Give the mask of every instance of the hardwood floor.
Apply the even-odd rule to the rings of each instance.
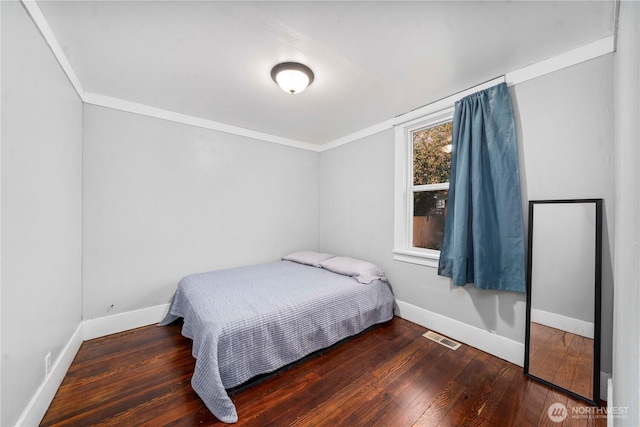
[[[606,418],[602,415],[579,418],[572,415],[572,407],[585,407],[582,403],[524,377],[522,368],[465,345],[454,351],[422,337],[426,329],[397,317],[388,323],[381,325],[257,381],[249,387],[241,387],[231,394],[239,416],[238,425],[247,426],[465,426],[534,426],[539,425],[606,426]],[[181,323],[165,327],[150,326],[84,342],[42,422],[42,426],[224,426],[208,410],[189,385],[195,362],[191,354],[191,341],[180,335]],[[563,403],[568,409],[568,416],[562,424],[552,422],[546,412],[553,403]]]
[[[583,396],[592,396],[593,384],[593,355],[594,343],[592,339],[532,322],[531,329],[530,363],[529,367],[530,373],[538,377],[549,381]]]

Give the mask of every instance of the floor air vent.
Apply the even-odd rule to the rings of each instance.
[[[461,344],[447,338],[436,333],[432,331],[427,331],[423,336],[444,346],[453,350],[458,349],[461,345]]]

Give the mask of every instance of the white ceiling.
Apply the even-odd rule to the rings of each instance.
[[[556,1],[462,2],[458,1],[368,2],[323,2],[89,1],[39,1],[38,5],[86,92],[118,98],[284,138],[315,144],[328,143],[485,81],[614,34],[614,1]],[[292,96],[279,89],[271,79],[270,70],[277,62],[300,61],[315,71],[315,82],[303,93]]]

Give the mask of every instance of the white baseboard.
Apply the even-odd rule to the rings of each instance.
[[[34,426],[40,423],[83,341],[157,323],[165,316],[169,308],[169,303],[147,308],[84,321],[78,327],[53,364],[51,372],[37,391],[22,414],[17,424],[19,426]],[[524,344],[509,339],[429,311],[396,299],[396,314],[405,319],[445,335],[522,367],[524,362]],[[611,379],[608,373],[601,372],[601,399],[607,399],[611,405]]]
[[[565,331],[588,338],[593,339],[594,335],[594,324],[592,323],[572,318],[558,314],[531,308],[531,321],[547,326]]]
[[[19,426],[35,426],[39,425],[74,359],[83,341],[83,324],[80,323],[71,337],[56,359],[52,366],[51,371],[40,386],[21,415],[16,425]]]
[[[108,335],[156,323],[163,319],[169,308],[169,304],[161,305],[81,322],[53,364],[51,371],[40,386],[19,418],[16,426],[34,426],[39,425],[74,359],[83,341]]]
[[[83,321],[83,327],[84,333],[83,337],[84,341],[128,330],[157,323],[161,321],[168,311],[170,304],[165,304],[146,308]]]
[[[405,319],[435,331],[500,358],[520,366],[524,366],[524,344],[470,325],[461,322],[424,309],[396,299],[397,307],[397,315]]]
[[[520,366],[524,366],[524,354],[525,348],[524,344],[487,331],[429,311],[402,301],[396,300],[397,306],[396,314],[405,319],[435,331],[500,358]],[[605,372],[600,372],[600,399],[609,400],[611,391],[611,376]]]

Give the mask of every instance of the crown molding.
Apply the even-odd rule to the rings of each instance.
[[[86,91],[83,101],[87,104],[109,108],[188,125],[217,131],[288,146],[318,152],[320,148],[318,145],[277,136],[234,126],[223,123],[154,107],[121,99],[93,93]]]
[[[71,65],[67,59],[63,51],[35,0],[21,0],[23,6],[50,48],[56,59],[81,100],[84,101],[85,92],[80,82]]]
[[[35,0],[21,0],[23,6],[47,44],[78,95],[84,103],[142,115],[217,131],[302,149],[317,152],[321,149],[318,145],[302,141],[282,137],[238,127],[215,121],[188,115],[126,100],[85,91],[82,85]]]
[[[612,35],[571,50],[567,52],[527,66],[515,71],[505,74],[507,84],[511,86],[531,80],[562,69],[570,67],[613,52],[615,51],[614,35]]]
[[[496,85],[505,81],[504,76],[502,76],[444,98],[413,110],[409,112],[378,124],[322,145],[320,151],[325,151],[383,131],[394,127],[420,118],[448,107],[458,100],[477,91],[483,90],[489,87]]]
[[[513,86],[580,63],[611,53],[615,52],[614,36],[612,35],[571,50],[567,52],[507,73],[502,77],[492,80],[488,83],[498,84],[501,79],[509,86]],[[349,135],[321,145],[319,151],[322,152],[372,135],[430,113],[439,104],[452,98],[448,97],[404,114]]]
[[[87,92],[83,88],[35,0],[21,0],[22,4],[47,43],[78,95],[84,103],[105,107],[222,132],[317,152],[323,152],[386,130],[424,115],[434,108],[441,100],[329,142],[319,145],[260,132],[206,119],[166,110],[113,97]],[[505,74],[501,79],[511,86],[584,62],[615,51],[615,39],[612,35],[583,46]]]

